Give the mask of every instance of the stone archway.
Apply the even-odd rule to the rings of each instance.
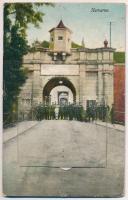
[[[76,90],[74,86],[70,80],[68,78],[64,77],[54,77],[50,79],[46,84],[43,89],[43,102],[48,103],[49,103],[50,99],[50,93],[52,89],[58,86],[65,86],[69,88],[72,92],[73,96],[73,101],[75,104],[76,100]]]

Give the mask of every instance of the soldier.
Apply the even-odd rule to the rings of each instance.
[[[73,120],[74,114],[74,105],[72,103],[71,108],[71,120]]]
[[[45,105],[43,103],[43,119],[45,119]]]
[[[46,119],[46,105],[44,105],[44,119]]]
[[[44,118],[44,106],[42,104],[40,108],[41,110],[41,120],[45,119]]]
[[[107,108],[104,104],[102,107],[102,121],[105,122],[106,120]]]
[[[51,105],[48,105],[48,119],[51,120]]]
[[[83,121],[83,108],[81,104],[79,107],[79,121]]]
[[[66,105],[65,108],[65,118],[67,121],[68,117],[68,105]]]
[[[66,108],[66,117],[69,121],[69,105],[67,105]]]
[[[86,111],[87,120],[90,122],[90,107],[88,105]]]
[[[100,103],[99,108],[99,119],[102,120],[102,105]]]
[[[79,119],[79,109],[77,104],[75,107],[75,117],[78,122]]]
[[[111,122],[113,125],[114,123],[114,114],[115,116],[114,109],[114,104],[112,104],[112,107],[110,112]]]
[[[40,107],[39,105],[36,109],[36,116],[37,120],[41,121],[41,112]]]
[[[84,122],[85,122],[89,121],[87,119],[87,114],[85,109],[84,112]]]
[[[35,119],[38,120],[38,112],[37,108],[34,108]]]
[[[48,117],[48,107],[49,106],[45,105],[45,118],[47,121]]]
[[[106,107],[106,119],[108,122],[109,118],[110,108],[108,104]]]
[[[66,115],[67,109],[66,111],[67,107],[65,104],[63,107],[63,116],[65,121],[66,117],[67,113]]]
[[[74,119],[77,120],[77,107],[78,106],[74,105]]]
[[[72,105],[70,103],[69,108],[69,120],[72,120]]]
[[[59,111],[59,119],[60,117],[62,121],[63,118],[63,108],[64,107],[60,106]]]
[[[71,107],[72,111],[72,121],[74,118],[74,108],[75,110],[74,105],[73,103]]]
[[[96,105],[95,110],[95,120],[97,120],[99,116],[98,115],[98,105]]]
[[[87,115],[87,117],[90,123],[91,119],[93,122],[95,118],[95,111],[94,106],[88,106],[86,111]]]
[[[91,114],[92,120],[93,122],[96,118],[96,109],[94,105],[92,105]]]
[[[55,108],[53,104],[51,107],[51,119],[55,119]]]
[[[94,118],[94,110],[91,104],[90,109],[89,115],[90,117],[90,122],[92,120],[93,122]]]
[[[62,104],[61,112],[62,110],[61,115],[61,119],[64,119],[64,106]]]

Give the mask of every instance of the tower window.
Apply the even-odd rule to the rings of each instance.
[[[62,36],[58,36],[58,40],[63,40],[63,37]]]
[[[53,43],[54,40],[52,36],[51,40]]]

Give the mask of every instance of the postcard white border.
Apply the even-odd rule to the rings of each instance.
[[[121,198],[108,198],[111,199],[128,199],[128,88],[127,90],[128,86],[128,1],[126,0],[105,0],[107,1],[102,0],[96,1],[98,0],[79,0],[81,1],[75,0],[61,0],[63,1],[57,0],[38,0],[38,2],[51,2],[72,3],[70,2],[78,3],[82,2],[89,3],[125,3],[126,5],[126,66],[125,70],[126,74],[126,79],[125,83],[126,83],[125,87],[126,87],[125,91],[126,91],[125,103],[126,107],[125,106],[126,118],[125,117],[126,126],[125,124],[126,130],[126,134],[125,147],[126,151],[125,156],[126,159],[125,164],[125,196]],[[3,4],[6,2],[14,3],[15,2],[37,2],[37,0],[1,0],[0,3],[0,115],[1,113],[0,122],[0,199],[4,199],[4,197],[2,195],[2,107],[3,103],[2,101],[3,93],[2,89],[3,79],[3,72],[2,68],[3,64],[3,24]],[[101,200],[107,198],[85,198],[90,200],[93,199]],[[64,198],[57,198],[62,200]],[[15,200],[18,199],[20,198],[15,198]],[[77,199],[75,198],[69,198],[72,199]],[[49,199],[47,198],[42,198],[45,199]],[[13,198],[9,198],[7,199],[11,199]],[[24,200],[26,199],[28,198],[24,198]],[[34,198],[30,198],[28,199],[32,199]],[[39,198],[35,198],[33,199],[37,199]],[[51,198],[54,200],[55,198]],[[81,198],[76,198],[79,199]],[[66,199],[68,199],[67,197]]]

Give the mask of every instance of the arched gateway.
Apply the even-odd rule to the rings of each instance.
[[[43,89],[43,102],[44,102],[50,103],[50,98],[51,98],[50,94],[53,88],[58,87],[56,86],[60,86],[60,88],[63,86],[65,86],[71,90],[73,95],[73,101],[75,104],[76,100],[76,90],[74,86],[70,80],[68,78],[64,77],[54,77],[50,79],[46,84]],[[61,90],[63,91],[58,91],[58,99],[60,94],[61,96],[63,92],[64,93],[65,93],[66,96],[66,91]],[[64,98],[65,97],[61,98],[64,99]]]
[[[83,105],[83,106],[86,111],[86,106],[93,102],[100,104],[105,101],[111,108],[113,101],[113,52],[116,50],[108,46],[107,47],[108,43],[105,39],[104,46],[99,48],[91,49],[84,47],[72,49],[71,45],[72,41],[71,39],[72,31],[64,25],[61,20],[57,27],[53,28],[49,31],[50,33],[49,48],[42,48],[39,44],[35,46],[35,51],[27,54],[23,59],[23,66],[28,69],[29,73],[26,82],[22,88],[19,97],[19,113],[24,112],[29,113],[32,107],[40,103],[49,102],[50,93],[52,89],[62,84],[63,86],[67,87],[71,90],[73,97],[73,102],[79,103]],[[68,90],[63,90],[58,92],[58,98],[59,102],[63,103],[68,101]]]

